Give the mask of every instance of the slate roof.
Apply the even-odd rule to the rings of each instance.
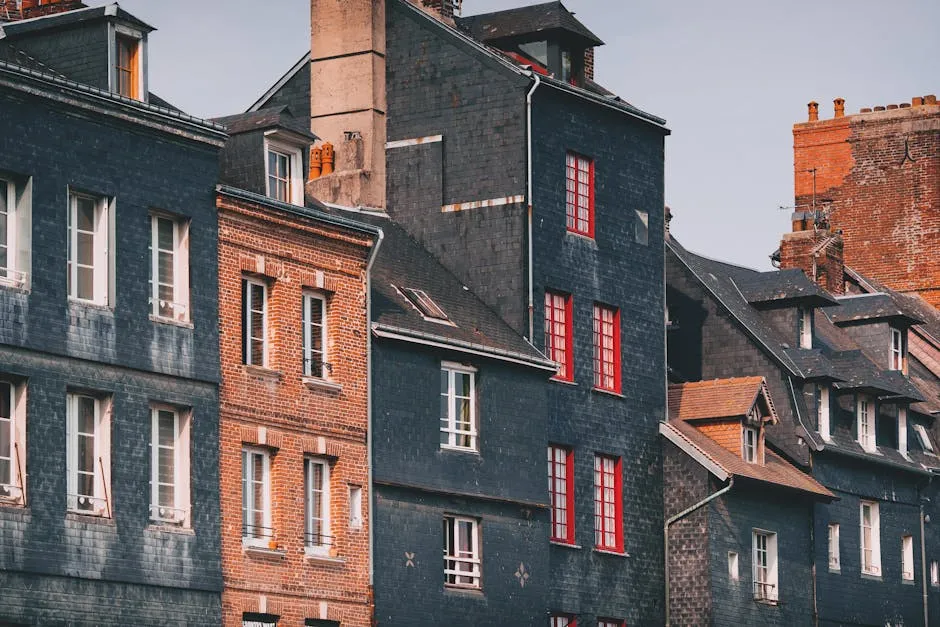
[[[670,419],[687,420],[725,418],[740,418],[746,416],[763,390],[766,394],[764,378],[760,376],[745,377],[711,380],[670,385],[668,389],[668,406]]]
[[[586,27],[558,1],[475,15],[455,18],[456,23],[471,34],[477,40],[488,43],[502,39],[522,37],[535,34],[553,32],[561,32],[584,41],[587,45],[602,46],[604,42]]]
[[[402,228],[385,215],[364,212],[354,214],[356,219],[381,228],[384,233],[384,239],[372,271],[372,325],[377,335],[390,334],[400,337],[446,345],[457,350],[521,362],[546,370],[546,376],[556,370],[556,365],[504,322]],[[401,291],[406,288],[422,290],[442,309],[452,324],[427,320]]]
[[[18,37],[49,28],[57,28],[108,17],[113,17],[130,24],[146,32],[152,32],[156,29],[124,10],[116,2],[105,5],[74,10],[11,22],[0,22],[0,39]]]
[[[837,304],[836,300],[808,278],[801,269],[789,269],[772,272],[762,272],[747,276],[741,276],[737,282],[738,287],[749,303],[754,304],[774,304],[787,305],[796,303],[805,304],[809,306],[824,306]]]
[[[314,142],[319,138],[310,131],[305,122],[295,117],[287,106],[280,106],[215,118],[211,120],[226,128],[227,132],[231,135],[274,128],[282,128],[293,132]]]
[[[835,495],[809,475],[801,471],[768,448],[765,451],[765,465],[746,463],[740,455],[736,455],[701,432],[690,423],[680,420],[670,420],[668,424],[663,425],[663,429],[669,429],[689,446],[724,471],[727,475],[770,484],[802,492],[823,500],[835,500]]]
[[[856,322],[884,319],[892,319],[901,321],[906,324],[917,324],[923,321],[912,316],[902,305],[898,303],[893,295],[888,293],[871,293],[868,294],[837,296],[839,307],[826,308],[826,312],[831,321],[838,325]]]

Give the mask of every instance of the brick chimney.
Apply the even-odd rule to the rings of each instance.
[[[20,4],[21,15],[22,19],[27,19],[60,13],[82,8],[86,8],[85,4],[79,0],[1,0],[6,6]]]
[[[310,181],[306,185],[306,192],[322,201],[353,207],[385,208],[386,173],[385,162],[386,120],[386,61],[385,0],[311,0],[311,130],[326,143],[330,143],[335,149],[335,170]]]
[[[461,0],[408,0],[413,4],[427,13],[431,14],[439,20],[448,24],[454,27],[454,16],[460,12]]]
[[[584,57],[584,79],[593,81],[594,77],[594,47],[585,48]]]
[[[799,268],[818,285],[832,294],[844,294],[844,270],[843,241],[841,233],[833,233],[827,228],[821,228],[787,233],[783,236],[780,247],[780,269]]]

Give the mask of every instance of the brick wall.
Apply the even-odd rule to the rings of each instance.
[[[286,624],[299,624],[305,618],[328,618],[349,625],[368,626],[371,614],[369,582],[367,432],[367,339],[365,266],[370,244],[369,237],[219,195],[220,350],[222,367],[220,492],[222,496],[223,625],[239,625],[243,612],[265,611],[279,615]],[[246,551],[242,544],[241,450],[244,444],[267,449],[271,455],[271,497],[274,550]],[[330,516],[334,550],[325,559],[304,556],[304,456],[328,459],[330,466]],[[305,385],[302,379],[302,296],[304,289],[320,289],[327,297],[327,360],[332,366],[328,376],[341,390]],[[248,274],[268,284],[268,323],[269,361],[266,368],[245,366],[242,359],[241,279]],[[362,487],[363,521],[360,529],[350,528],[349,486]]]
[[[812,169],[816,170],[817,207],[824,206],[820,199],[831,201],[831,228],[844,231],[846,264],[896,290],[918,292],[934,305],[940,306],[940,256],[934,254],[940,245],[940,107],[915,97],[910,107],[860,113],[826,120],[794,124],[795,195],[797,210],[808,210],[812,203]]]

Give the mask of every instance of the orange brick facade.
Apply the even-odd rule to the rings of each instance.
[[[220,402],[223,624],[240,627],[245,612],[278,615],[278,625],[300,626],[307,619],[325,619],[356,627],[371,624],[371,596],[369,574],[368,377],[367,266],[372,243],[371,236],[268,207],[218,194],[219,235],[220,345],[222,379]],[[263,548],[245,548],[242,536],[242,450],[246,446],[269,453],[271,538]],[[305,552],[305,494],[304,465],[307,458],[329,462],[329,510],[332,545],[327,554],[313,557]],[[303,377],[302,298],[307,289],[326,296],[328,386]],[[267,286],[267,323],[268,359],[265,367],[243,365],[242,337],[242,277],[258,279]],[[350,523],[350,489],[361,488],[361,527]]]
[[[837,98],[834,119],[817,120],[816,103],[810,103],[810,121],[794,125],[794,174],[796,209],[798,213],[812,211],[815,173],[815,209],[827,213],[832,232],[843,231],[845,264],[901,292],[917,292],[935,306],[940,306],[940,145],[940,107],[933,96],[914,98],[910,104],[864,109],[858,114],[844,115],[844,103]],[[800,222],[797,215],[794,220],[794,231],[813,228],[812,222]]]

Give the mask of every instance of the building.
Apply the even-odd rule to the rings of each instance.
[[[382,210],[512,328],[560,366],[554,379],[542,383],[541,394],[548,404],[548,424],[538,444],[553,455],[551,509],[554,531],[543,540],[549,555],[548,572],[530,574],[550,579],[544,609],[554,625],[660,623],[663,619],[662,499],[657,425],[665,418],[662,230],[664,121],[621,100],[594,81],[593,48],[603,43],[557,1],[475,17],[455,17],[453,1],[358,1],[312,0],[312,49],[251,108],[255,110],[284,106],[301,112],[308,93],[312,131],[335,148],[334,170],[307,183],[307,192],[335,210]],[[459,615],[469,622],[488,615],[486,590]],[[380,600],[399,593],[376,580],[377,617],[386,615]],[[506,479],[521,482],[512,492],[526,494],[528,478],[519,472]]]
[[[284,108],[219,118],[231,137],[222,153],[218,196],[220,347],[222,374],[220,424],[221,437],[220,484],[222,523],[222,625],[307,625],[323,627],[370,625],[372,614],[370,543],[372,529],[369,454],[369,270],[381,241],[381,229],[330,212],[303,197],[309,147],[315,137]]]
[[[940,247],[940,108],[934,95],[912,98],[911,103],[864,108],[856,114],[845,114],[845,102],[841,98],[834,100],[834,118],[820,121],[817,102],[809,103],[809,121],[793,125],[795,200],[793,232],[810,230],[819,222],[843,233],[846,264],[856,271],[902,293],[917,293],[934,306],[940,308],[940,257],[935,253]]]
[[[765,377],[780,423],[765,428],[768,447],[807,473],[838,498],[830,503],[818,502],[813,506],[812,526],[814,554],[811,613],[799,621],[806,624],[930,625],[938,610],[936,563],[940,547],[927,519],[935,517],[937,415],[940,408],[940,382],[928,359],[933,349],[917,340],[923,364],[908,351],[912,340],[931,333],[920,329],[925,321],[908,297],[889,290],[882,291],[842,264],[840,235],[819,229],[784,235],[779,258],[794,260],[794,266],[779,271],[759,272],[708,259],[685,250],[673,237],[667,241],[667,292],[670,375],[676,382],[756,375]],[[816,282],[829,286],[850,284],[860,280],[872,293],[864,295],[824,291]]]
[[[0,8],[0,128],[5,147],[0,153],[0,454],[0,624],[218,624],[221,586],[218,486],[218,354],[215,187],[224,132],[216,125],[185,115],[147,91],[148,26],[114,4],[71,10],[78,2],[24,2],[17,9],[40,15],[22,21],[6,1]]]

